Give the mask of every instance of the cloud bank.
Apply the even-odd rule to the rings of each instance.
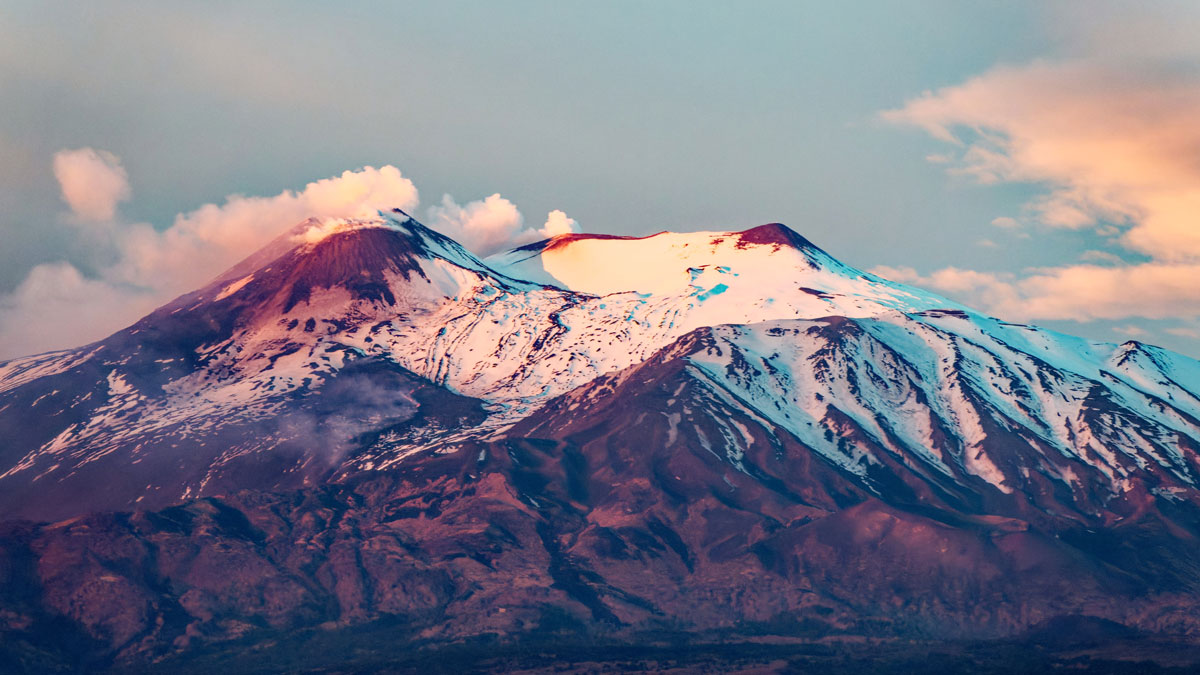
[[[53,172],[60,186],[62,197],[77,218],[84,221],[111,221],[116,213],[117,203],[130,199],[131,191],[127,174],[118,157],[110,153],[86,147],[74,150],[64,150],[56,153],[53,159]]]
[[[90,261],[95,273],[86,274],[72,262],[61,261],[35,266],[14,292],[0,296],[0,359],[68,347],[106,337],[180,294],[199,287],[291,227],[310,217],[355,218],[374,216],[379,210],[397,208],[413,213],[420,203],[417,187],[394,166],[369,167],[313,182],[298,191],[287,190],[272,197],[232,195],[221,204],[209,204],[177,216],[169,227],[159,229],[147,223],[118,223],[117,204],[131,196],[128,178],[116,155],[88,148],[58,152],[54,158],[54,170],[76,226],[87,225],[90,233],[107,239],[99,243],[112,254],[102,262]],[[448,195],[430,211],[430,226],[455,238],[480,255],[578,229],[578,225],[561,211],[553,211],[542,229],[526,228],[522,215],[510,201],[497,194],[459,206]]]
[[[949,171],[985,183],[1021,183],[1041,185],[1045,193],[1026,204],[1021,218],[999,216],[992,224],[1010,230],[1047,228],[1090,229],[1130,253],[1149,258],[1145,263],[1125,264],[1115,255],[1095,251],[1083,253],[1084,264],[1030,270],[1021,275],[986,274],[951,268],[923,276],[909,270],[892,270],[898,279],[922,284],[977,304],[997,315],[1014,318],[1087,320],[1131,317],[1184,319],[1200,317],[1200,123],[1200,72],[1177,61],[1126,56],[1119,61],[1087,54],[1067,59],[997,67],[963,83],[927,93],[881,116],[891,123],[915,126],[953,147],[951,154],[937,156]]]
[[[1020,277],[1011,273],[983,272],[950,267],[922,275],[910,267],[876,266],[869,271],[883,277],[937,291],[1004,318],[1025,321],[1059,319],[1079,321],[1112,320],[1133,317],[1152,319],[1174,319],[1200,317],[1200,264],[1177,264],[1148,263],[1113,267],[1085,264],[1033,270]]]

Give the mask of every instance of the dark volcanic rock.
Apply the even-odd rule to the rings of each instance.
[[[250,492],[153,511],[82,517],[54,524],[9,526],[0,536],[0,603],[5,607],[4,642],[36,645],[37,627],[62,623],[87,638],[80,658],[101,666],[108,657],[130,664],[162,656],[304,629],[333,630],[385,621],[394,626],[397,644],[444,644],[489,633],[504,641],[529,638],[600,639],[662,629],[693,634],[755,635],[977,638],[1016,635],[1031,629],[1051,637],[1064,633],[1057,616],[1087,616],[1155,632],[1196,633],[1198,610],[1195,593],[1096,558],[1058,536],[995,522],[953,526],[863,497],[853,506],[784,505],[777,491],[743,485],[721,492],[703,480],[673,479],[686,500],[672,499],[657,485],[664,479],[601,451],[602,446],[516,439],[425,458],[406,471],[371,474],[333,486],[276,494]]]

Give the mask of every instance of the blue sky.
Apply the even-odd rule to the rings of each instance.
[[[1188,96],[1200,62],[1187,37],[1198,13],[1185,4],[1158,4],[1144,10],[1106,3],[930,2],[857,3],[548,2],[310,3],[11,3],[0,9],[0,277],[0,333],[38,324],[20,314],[30,304],[86,302],[98,284],[148,284],[145,279],[112,278],[126,250],[108,241],[131,226],[166,231],[184,214],[232,195],[270,196],[365,166],[395,166],[419,189],[422,213],[446,194],[465,204],[499,193],[535,228],[551,210],[561,209],[585,231],[641,235],[662,230],[742,229],[771,220],[785,222],[841,259],[862,268],[880,268],[985,309],[1103,340],[1141,339],[1200,356],[1200,302],[1185,287],[1195,256],[1125,235],[1178,203],[1119,172],[1142,156],[1119,155],[1119,167],[1076,184],[1067,158],[1087,157],[1105,128],[1064,149],[1045,140],[1056,128],[1039,103],[1068,66],[1080,63],[1102,91],[1108,80],[1163,83],[1163,95]],[[56,152],[91,147],[121,167],[130,189],[104,223],[83,225],[64,199],[53,165]],[[1158,299],[1078,313],[1038,295],[1076,292],[1092,281],[1146,289]],[[1057,108],[1080,104],[1083,119],[1109,119],[1110,106],[1080,90]],[[1069,198],[1085,215],[1058,220],[1039,204],[1048,195]],[[971,102],[1028,100],[1029,106],[992,114]],[[1130,86],[1128,98],[1153,115],[1156,92]],[[97,336],[46,323],[68,344]],[[1172,174],[1172,195],[1188,195],[1190,173]],[[78,287],[68,299],[56,287],[62,277]],[[1187,224],[1154,225],[1149,226],[1176,236]],[[30,274],[48,264],[69,277]],[[1007,161],[980,164],[989,147]],[[974,79],[982,92],[955,98]],[[1152,49],[1110,49],[1115,41]],[[1114,282],[1112,268],[1132,269]],[[1075,269],[1081,262],[1111,271]],[[1083,293],[1075,305],[1099,302]]]

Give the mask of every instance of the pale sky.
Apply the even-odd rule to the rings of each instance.
[[[1194,3],[1013,2],[689,2],[167,3],[4,3],[0,18],[0,358],[95,340],[216,272],[298,214],[344,215],[392,202],[484,249],[567,229],[623,234],[744,228],[782,221],[847,263],[930,288],[987,312],[1105,341],[1137,339],[1200,357],[1200,40],[1200,11]]]

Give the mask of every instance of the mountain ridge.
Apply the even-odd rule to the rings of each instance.
[[[432,640],[462,640],[490,631],[515,640],[535,626],[569,626],[585,635],[617,635],[669,625],[694,633],[768,624],[854,635],[1014,636],[1058,615],[1088,615],[1149,631],[1200,635],[1200,489],[1200,362],[1142,343],[1099,343],[988,317],[938,296],[853,269],[780,224],[735,232],[662,233],[642,238],[565,235],[482,260],[399,211],[375,218],[305,221],[202,288],[179,297],[123,331],[81,348],[0,363],[0,518],[44,521],[0,532],[0,550],[34,563],[0,568],[0,594],[24,616],[13,627],[64,616],[111,655],[134,659],[227,642],[257,630],[398,620]],[[15,589],[46,588],[31,600]]]

